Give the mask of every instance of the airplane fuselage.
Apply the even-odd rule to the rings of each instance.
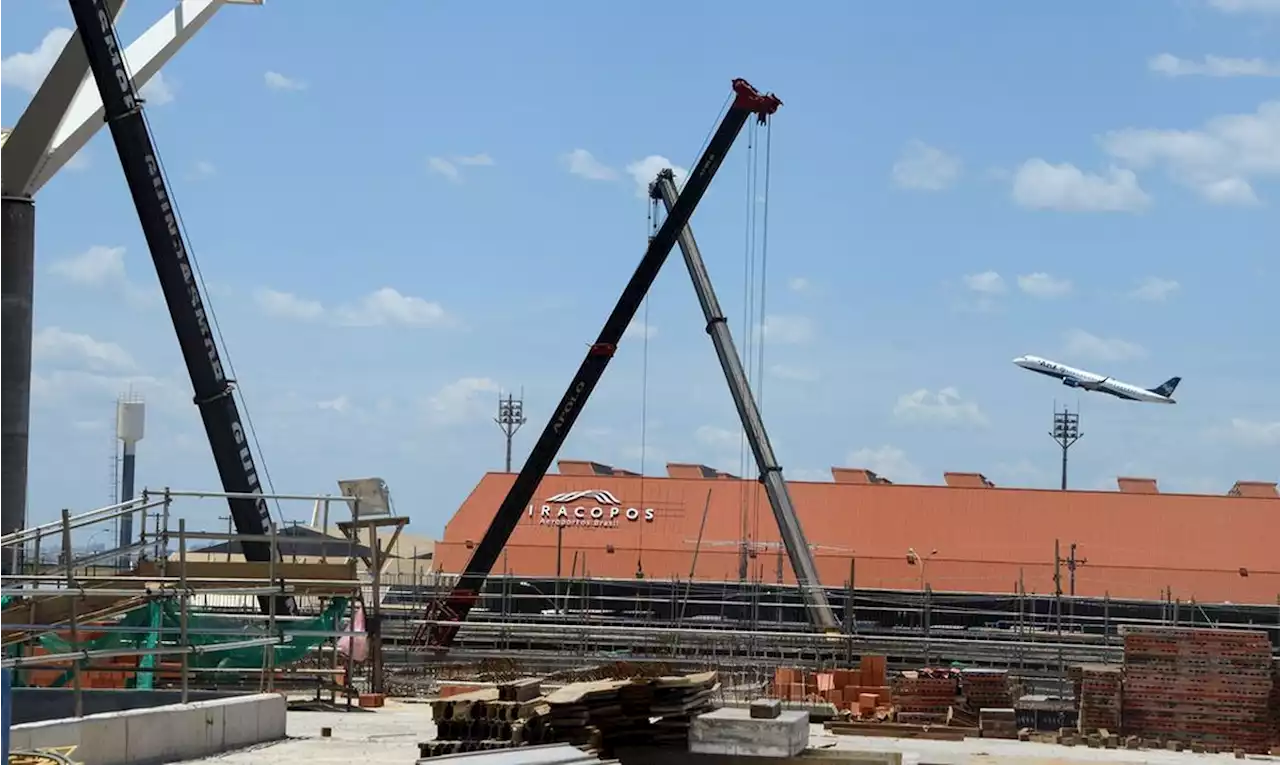
[[[1159,389],[1147,389],[1094,373],[1072,367],[1039,357],[1027,355],[1014,359],[1013,363],[1021,368],[1061,380],[1065,386],[1102,393],[1127,400],[1153,403],[1176,404],[1171,395],[1180,378],[1174,378],[1160,387],[1168,390],[1168,395],[1161,393]]]

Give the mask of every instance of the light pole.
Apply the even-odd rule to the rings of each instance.
[[[514,435],[527,420],[524,415],[522,398],[516,399],[509,393],[504,400],[500,395],[498,403],[498,413],[494,420],[504,433],[506,450],[505,455],[505,472],[510,473],[512,469],[512,443]]]
[[[920,587],[923,592],[927,586],[926,571],[927,561],[938,553],[938,549],[932,549],[927,556],[922,556],[915,551],[913,547],[909,547],[907,551],[906,558],[908,565],[918,565],[920,568]]]
[[[1055,411],[1053,419],[1053,428],[1049,435],[1058,443],[1061,449],[1061,490],[1067,490],[1068,451],[1071,446],[1082,437],[1079,427],[1079,413],[1070,411],[1065,405],[1061,412]]]

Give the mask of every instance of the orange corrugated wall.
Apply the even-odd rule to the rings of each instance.
[[[848,579],[852,549],[858,587],[919,589],[922,567],[907,564],[906,550],[939,551],[923,568],[929,584],[936,591],[1012,592],[1021,574],[1028,593],[1052,592],[1054,539],[1060,540],[1064,557],[1071,542],[1088,562],[1076,570],[1076,594],[1157,600],[1168,587],[1176,597],[1204,602],[1275,603],[1280,590],[1280,499],[1019,489],[792,482],[791,489],[809,544],[841,549],[815,551],[818,570],[825,584],[839,587]],[[534,502],[565,491],[609,490],[625,507],[653,507],[656,517],[652,523],[621,521],[618,528],[564,528],[562,570],[567,577],[576,551],[592,577],[634,578],[639,559],[648,578],[687,577],[708,490],[712,497],[696,574],[699,579],[728,582],[737,578],[739,556],[734,546],[710,543],[738,540],[742,505],[759,518],[760,541],[778,541],[776,525],[759,483],[728,480],[548,475],[541,483]],[[514,477],[508,474],[487,473],[448,524],[434,552],[438,570],[460,571],[470,554],[467,542],[479,541]],[[506,564],[515,575],[554,576],[556,529],[525,516],[507,545]],[[753,573],[776,580],[776,554],[770,550],[753,559]],[[784,565],[785,581],[793,581],[789,565]],[[569,506],[596,504],[587,498]]]

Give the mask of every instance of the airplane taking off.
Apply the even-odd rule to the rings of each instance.
[[[1126,400],[1166,404],[1175,404],[1172,394],[1180,382],[1180,377],[1171,378],[1156,388],[1148,389],[1143,388],[1035,356],[1027,355],[1013,359],[1013,363],[1021,368],[1060,379],[1064,385],[1089,391],[1101,392]]]

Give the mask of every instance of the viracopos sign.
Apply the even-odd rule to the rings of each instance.
[[[539,525],[563,527],[616,528],[624,522],[654,522],[656,511],[652,508],[628,507],[610,492],[603,490],[588,490],[559,493],[546,498],[541,505],[530,504],[527,509],[528,518],[536,519]]]

